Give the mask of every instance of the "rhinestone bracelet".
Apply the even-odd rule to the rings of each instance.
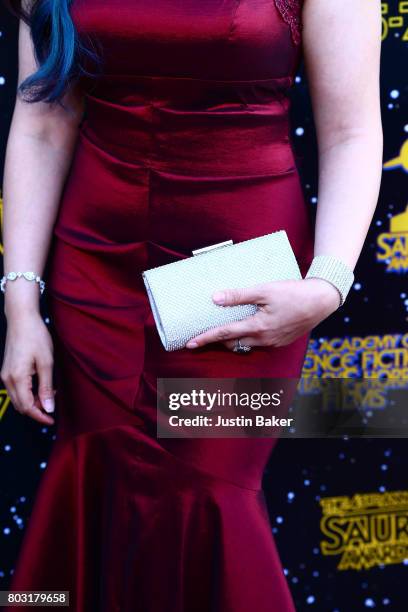
[[[350,289],[354,281],[354,274],[350,267],[341,260],[331,255],[319,255],[314,257],[310,266],[306,274],[305,278],[323,278],[335,286],[339,293],[340,297],[340,302],[339,307],[343,305]]]
[[[7,275],[3,276],[0,282],[0,288],[3,293],[5,292],[6,280],[15,280],[20,277],[24,277],[26,280],[38,282],[40,287],[40,293],[42,294],[45,288],[45,282],[37,275],[31,271],[26,272],[9,272]]]

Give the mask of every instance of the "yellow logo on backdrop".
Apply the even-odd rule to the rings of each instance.
[[[10,398],[7,393],[6,389],[1,389],[0,392],[0,420],[1,420],[5,413],[10,403]]]
[[[393,34],[396,29],[401,29],[401,41],[408,41],[408,25],[407,21],[408,7],[408,0],[403,0],[398,2],[397,15],[390,15],[390,7],[388,2],[381,2],[382,18],[382,40],[385,40],[388,36]]]
[[[405,211],[391,217],[389,231],[378,234],[377,241],[378,250],[376,256],[377,261],[387,263],[386,272],[401,273],[408,271],[408,204]],[[408,140],[406,140],[401,147],[398,156],[394,157],[383,164],[384,170],[391,170],[399,168],[408,173]],[[406,3],[408,13],[408,0]]]
[[[387,263],[386,271],[397,273],[406,272],[408,269],[408,204],[405,211],[392,217],[390,221],[390,231],[379,234],[377,238],[377,245],[379,248],[376,255],[377,261]]]
[[[406,385],[408,380],[408,333],[404,334],[394,334],[324,338],[320,339],[314,338],[310,340],[301,376],[309,377],[343,377],[351,378],[356,377],[389,379],[392,384],[399,380]]]
[[[389,160],[383,164],[383,168],[387,170],[398,168],[402,168],[404,171],[408,172],[408,138],[402,145],[398,156],[393,158]]]
[[[320,407],[322,411],[355,411],[357,406],[375,411],[380,411],[390,407],[391,392],[408,389],[408,333],[406,334],[395,334],[325,338],[312,338],[309,343],[298,387],[299,395],[320,396]],[[342,385],[325,385],[326,379],[347,379]]]
[[[320,542],[322,554],[326,556],[335,555],[341,555],[337,570],[356,570],[369,569],[375,566],[403,563],[408,557],[408,491],[392,491],[394,492],[356,494],[351,497],[345,496],[323,498],[319,501],[323,512],[320,524],[321,531],[325,539]]]

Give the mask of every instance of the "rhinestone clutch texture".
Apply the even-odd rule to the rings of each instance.
[[[234,244],[231,240],[192,251],[193,256],[143,271],[142,275],[157,328],[164,348],[168,351],[182,349],[190,339],[211,328],[237,321],[256,313],[259,307],[255,304],[223,306],[214,303],[211,296],[217,290],[246,287],[271,281],[302,278],[296,258],[285,230],[280,230],[272,233]]]

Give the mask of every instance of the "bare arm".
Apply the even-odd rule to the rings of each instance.
[[[318,180],[318,199],[315,234],[315,255],[331,254],[341,259],[354,269],[364,243],[378,200],[382,169],[383,139],[381,118],[379,81],[381,40],[381,4],[379,0],[343,0],[339,2],[329,2],[325,0],[305,0],[303,12],[303,40],[305,65],[313,108],[318,144],[319,175]]]
[[[381,0],[305,0],[303,7],[303,50],[317,133],[319,170],[318,183],[318,204],[315,232],[314,255],[329,254],[341,259],[353,269],[361,252],[378,200],[382,169],[383,138],[380,111],[379,73],[381,40]],[[231,350],[237,337],[250,346],[282,346],[290,343],[313,328],[338,308],[339,298],[337,290],[331,283],[319,278],[308,278],[300,280],[277,281],[252,288],[226,291],[222,304],[229,305],[253,303],[260,305],[259,312],[242,321],[215,328],[197,336],[186,346],[192,349],[214,341],[221,341]]]
[[[26,103],[17,96],[7,145],[3,189],[4,202],[3,221],[4,257],[4,273],[31,270],[42,276],[45,265],[63,186],[71,161],[83,111],[83,101],[78,92],[71,88],[63,100],[69,112],[57,105],[51,105],[43,102]],[[42,411],[46,399],[53,400],[52,378],[53,360],[53,349],[50,335],[40,315],[39,302],[39,284],[20,278],[6,283],[5,302],[5,312],[7,320],[7,335],[5,352],[1,375],[15,408],[43,423],[52,423],[53,419]],[[19,41],[19,65],[18,84],[36,68],[29,28],[20,20]],[[32,392],[32,376],[36,372],[39,377],[39,404]]]
[[[71,160],[77,134],[77,129],[82,113],[82,101],[75,96],[76,92],[70,91],[64,100],[71,112],[64,111],[61,107],[40,102],[32,104],[23,101],[18,97],[16,101],[7,144],[3,187],[4,205],[3,217],[4,223],[4,271],[32,269],[41,275],[44,268],[62,188]],[[38,309],[39,286],[20,279],[7,285],[5,297],[5,311],[7,316],[14,316],[19,309]],[[35,70],[35,61],[28,27],[20,20],[19,45],[19,83]]]

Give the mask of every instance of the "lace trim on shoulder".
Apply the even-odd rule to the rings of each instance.
[[[301,42],[301,8],[303,0],[274,0],[276,6],[284,20],[290,27],[293,42],[297,45]]]

